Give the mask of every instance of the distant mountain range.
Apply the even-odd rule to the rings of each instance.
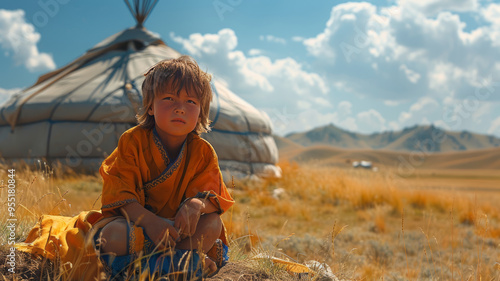
[[[462,151],[500,147],[500,138],[492,136],[472,133],[465,131],[459,132],[447,131],[432,125],[416,126],[406,128],[400,131],[389,131],[367,135],[346,131],[331,124],[326,126],[315,128],[309,131],[300,133],[294,133],[287,135],[283,138],[279,137],[275,138],[278,146],[280,149],[293,146],[307,146],[327,145],[341,148],[358,149],[376,149],[398,151],[409,151],[422,150],[428,152],[443,152]]]

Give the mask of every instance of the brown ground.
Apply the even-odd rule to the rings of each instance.
[[[7,270],[11,267],[6,264],[6,259],[5,255],[0,256],[0,275],[2,278],[2,280],[46,280],[52,276],[54,276],[53,264],[50,260],[39,258],[31,258],[30,254],[23,253],[21,252],[17,252],[16,262],[15,275]]]
[[[223,281],[244,281],[265,280],[270,280],[268,276],[263,273],[259,273],[255,270],[240,263],[229,263],[224,267],[214,276],[210,278],[204,280]]]

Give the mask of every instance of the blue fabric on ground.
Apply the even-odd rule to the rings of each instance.
[[[228,250],[229,250],[228,246],[223,243],[221,243],[223,248],[223,261],[221,266],[219,267],[222,267],[226,265],[229,260]]]
[[[107,273],[111,276],[111,280],[118,277],[123,276],[125,276],[125,270],[135,259],[136,258],[132,255],[121,256],[101,255],[100,257],[106,268]]]

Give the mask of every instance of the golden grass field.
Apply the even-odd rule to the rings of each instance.
[[[478,169],[428,169],[420,166],[410,175],[403,177],[396,167],[382,167],[377,171],[352,169],[349,165],[330,165],[323,160],[309,159],[299,164],[282,158],[283,177],[279,179],[235,181],[231,191],[237,204],[222,216],[231,238],[231,261],[235,264],[250,267],[252,272],[243,272],[254,279],[213,278],[210,280],[259,280],[257,276],[265,276],[269,280],[299,279],[298,277],[261,263],[250,262],[248,258],[257,253],[263,253],[303,263],[312,259],[327,264],[339,279],[352,280],[500,280],[500,174],[498,170]],[[100,209],[101,178],[96,175],[69,174],[58,169],[52,170],[41,164],[36,168],[18,167],[16,171],[16,216],[19,221],[16,234],[17,241],[22,241],[41,214],[75,215],[83,210]],[[7,218],[7,194],[5,181],[8,177],[7,167],[2,167],[0,174],[2,180],[0,218]],[[0,240],[2,254],[6,251],[7,230],[3,220],[0,229]],[[50,280],[65,279],[55,269],[51,274]],[[4,266],[0,263],[3,279],[12,280]],[[317,280],[310,277],[300,280]]]

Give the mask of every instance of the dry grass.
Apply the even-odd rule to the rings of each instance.
[[[373,172],[364,170],[335,169],[327,167],[302,166],[292,163],[280,163],[284,178],[271,180],[246,180],[236,181],[232,192],[237,204],[222,216],[232,240],[231,261],[248,266],[266,278],[273,280],[298,279],[269,262],[247,262],[252,255],[262,253],[301,262],[313,260],[328,264],[337,277],[352,280],[500,280],[500,208],[489,201],[483,201],[484,195],[479,192],[475,196],[450,190],[435,190],[431,188],[422,188],[429,179],[401,179],[392,171]],[[101,181],[98,176],[68,176],[64,171],[51,171],[42,164],[37,168],[17,167],[17,217],[21,223],[17,226],[16,239],[22,241],[41,214],[75,215],[81,211],[100,208],[99,196]],[[6,217],[6,188],[0,188],[0,217]],[[3,252],[6,248],[7,229],[3,225],[0,229],[0,242]],[[62,275],[52,264],[52,271],[47,273],[51,280],[59,280]],[[491,200],[500,200],[500,195],[491,192],[486,196]],[[8,178],[4,167],[0,172],[1,179]],[[4,265],[0,273],[8,276]],[[412,188],[416,183],[421,184],[418,189]],[[453,186],[453,177],[447,180]],[[455,181],[465,181],[459,177]]]
[[[381,171],[377,173],[365,170],[350,170],[319,166],[301,166],[291,163],[280,163],[284,173],[283,179],[254,182],[242,181],[236,183],[235,197],[239,207],[232,212],[233,238],[249,234],[247,225],[251,226],[250,233],[257,233],[264,246],[273,247],[292,259],[302,262],[312,259],[328,263],[339,277],[360,280],[389,279],[415,280],[419,279],[444,280],[500,280],[500,272],[495,263],[500,262],[499,207],[478,199],[486,196],[478,190],[476,196],[470,196],[474,191],[461,193],[450,189],[436,190],[432,188],[421,188],[430,180],[416,177],[408,180],[397,177],[393,171]],[[348,225],[338,237],[333,244],[328,239],[335,221],[340,225]],[[451,186],[458,182],[463,185],[464,177],[458,175],[456,179],[447,175],[447,183]],[[268,241],[275,242],[291,233],[295,233],[288,240],[274,245]],[[282,189],[286,191],[277,199],[273,197],[273,190]],[[475,180],[482,181],[481,176],[471,176],[468,184],[473,186]],[[485,195],[492,199],[494,195],[500,201],[500,195],[490,192]],[[335,256],[330,254],[335,247]],[[418,189],[410,187],[420,184]],[[248,216],[251,223],[245,222]]]

